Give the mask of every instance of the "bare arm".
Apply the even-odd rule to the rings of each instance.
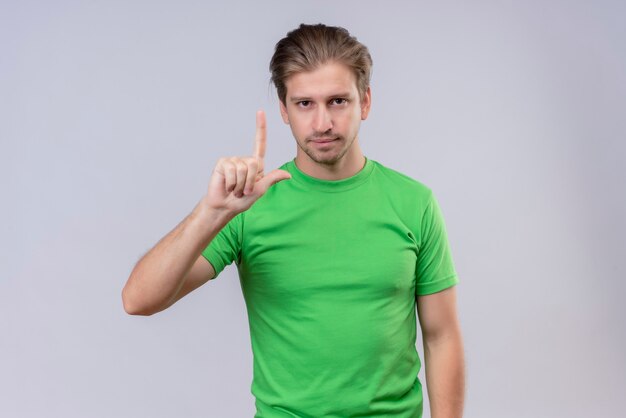
[[[461,332],[456,309],[456,288],[452,287],[434,294],[417,297],[418,313],[423,335],[426,376],[428,393],[432,418],[462,418],[463,411],[465,384],[465,372],[463,346]]]
[[[238,214],[246,210],[268,190],[274,183],[291,178],[289,172],[278,169],[264,175],[264,157],[266,145],[265,113],[258,111],[254,155],[250,157],[240,157],[220,158],[213,171],[207,193],[188,216],[138,261],[122,291],[123,306],[126,312],[135,315],[151,315],[167,308],[214,276],[215,272],[212,266],[200,255],[225,225]]]
[[[208,262],[204,265],[203,272],[200,257],[203,250],[234,215],[207,207],[201,201],[189,215],[168,234],[164,237],[146,254],[142,257],[133,270],[122,292],[122,297],[125,311],[130,314],[137,315],[151,315],[167,308],[185,294],[179,295],[185,284],[194,286],[184,294],[189,292],[211,278],[214,271]],[[187,281],[186,278],[194,266],[195,275],[191,276],[193,280]]]

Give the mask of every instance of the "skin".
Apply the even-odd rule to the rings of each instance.
[[[287,92],[285,102],[280,101],[280,111],[283,121],[290,126],[298,147],[295,161],[298,168],[306,174],[320,179],[337,180],[352,176],[362,169],[365,163],[365,158],[360,148],[358,134],[361,121],[367,119],[371,105],[371,91],[369,87],[361,99],[357,88],[355,74],[344,64],[332,62],[323,65],[309,72],[296,73],[286,80]],[[320,146],[313,141],[322,138],[337,138],[332,142]]]
[[[455,286],[436,293],[417,297],[417,307],[424,348],[426,381],[431,413],[431,418],[455,418],[462,417],[464,404],[465,380],[464,351],[460,324],[458,319],[456,303],[456,288]]]
[[[253,155],[249,156],[220,158],[213,171],[206,194],[187,217],[142,257],[133,270],[121,294],[125,310],[128,314],[149,316],[166,309],[183,297],[215,276],[214,268],[200,253],[212,241],[222,228],[239,213],[245,211],[273,185],[291,178],[290,172],[278,169],[265,173],[266,125],[264,113],[260,110],[257,114],[257,125]]]

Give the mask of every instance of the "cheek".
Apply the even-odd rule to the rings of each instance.
[[[291,127],[292,131],[294,134],[298,139],[303,138],[304,138],[308,135],[308,131],[305,124],[303,120],[299,120],[295,121],[291,121]]]
[[[345,126],[349,129],[353,131],[358,130],[361,120],[361,114],[360,109],[359,109],[352,112],[346,117]]]

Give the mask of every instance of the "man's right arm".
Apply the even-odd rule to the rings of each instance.
[[[122,296],[125,312],[134,315],[151,315],[167,308],[184,296],[215,276],[215,272],[212,266],[201,254],[223,227],[235,216],[231,213],[211,208],[200,202],[186,218],[142,257],[133,270],[122,292]]]
[[[254,152],[252,157],[242,157],[220,158],[213,171],[207,193],[188,216],[138,261],[122,291],[123,306],[126,312],[135,315],[151,315],[167,308],[184,296],[215,276],[215,271],[208,261],[200,254],[223,228],[238,214],[248,209],[275,183],[291,178],[290,173],[284,170],[276,169],[266,174],[264,172],[264,158],[266,146],[266,129],[265,114],[260,110],[257,114],[257,125]]]

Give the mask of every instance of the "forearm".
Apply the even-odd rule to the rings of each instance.
[[[149,315],[159,311],[169,303],[176,295],[182,286],[186,275],[203,250],[234,215],[209,209],[200,201],[191,213],[139,260],[132,272],[122,292],[124,307],[127,312],[142,315]]]
[[[432,418],[462,418],[463,411],[465,382],[465,370],[462,338],[460,331],[432,338],[424,337],[425,368],[428,393]]]

